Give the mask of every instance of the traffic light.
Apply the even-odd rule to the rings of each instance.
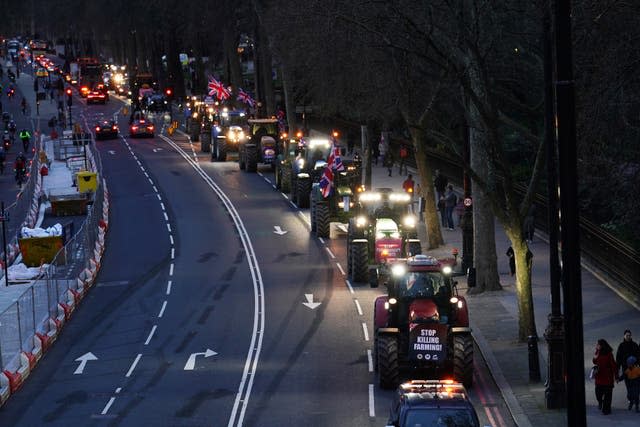
[[[67,106],[71,107],[72,105],[72,90],[71,88],[67,88],[66,90],[67,100]]]

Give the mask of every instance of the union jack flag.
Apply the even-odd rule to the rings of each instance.
[[[211,96],[217,96],[220,100],[224,100],[230,98],[230,91],[224,86],[222,82],[216,80],[213,76],[209,76],[209,81],[208,86],[209,92],[207,93]]]
[[[344,171],[344,166],[341,160],[340,153],[340,149],[337,145],[336,141],[332,136],[332,145],[327,162],[327,164],[325,168],[319,184],[323,198],[326,198],[330,195],[334,185],[334,171]]]
[[[256,102],[255,101],[249,94],[242,89],[240,87],[237,99],[238,100],[244,103],[245,103],[251,107],[254,107]]]

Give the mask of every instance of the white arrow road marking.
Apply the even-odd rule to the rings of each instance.
[[[81,362],[75,371],[74,374],[82,374],[88,360],[98,360],[98,358],[93,354],[94,353],[88,352],[74,360]]]
[[[313,310],[314,309],[321,305],[321,302],[313,302],[313,294],[305,294],[305,297],[307,301],[302,304]]]
[[[196,358],[198,355],[202,355],[206,358],[219,354],[214,351],[207,348],[206,352],[204,352],[192,353],[188,359],[184,367],[184,370],[193,370],[195,366],[195,362]]]
[[[275,231],[274,232],[275,234],[282,235],[286,234],[289,231],[282,230],[280,226],[274,226]]]
[[[112,155],[115,155],[115,151],[113,150],[108,150],[108,153]]]
[[[155,153],[161,151],[163,151],[163,149],[161,148],[154,148],[152,151]]]

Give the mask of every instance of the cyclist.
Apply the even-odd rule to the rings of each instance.
[[[5,163],[6,159],[6,152],[3,144],[0,144],[0,174],[4,174]]]
[[[23,97],[21,103],[21,107],[23,115],[26,115],[27,107],[27,102],[25,97]]]
[[[8,152],[11,145],[11,136],[8,131],[9,130],[5,130],[2,135],[2,140],[4,149]]]
[[[17,126],[14,120],[10,120],[8,124],[8,129],[12,136],[14,135],[17,130]]]
[[[26,129],[24,129],[20,131],[19,136],[23,144],[23,148],[25,152],[28,151],[30,142],[31,135],[29,131]]]
[[[26,174],[26,158],[21,151],[16,158],[14,165],[15,175],[15,179],[18,186],[22,184]]]

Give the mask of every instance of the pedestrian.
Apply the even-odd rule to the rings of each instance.
[[[639,344],[634,341],[633,342],[631,330],[626,329],[623,334],[623,338],[622,342],[618,345],[615,359],[618,366],[621,370],[625,370],[625,364],[627,359],[632,356],[639,360],[640,360],[640,348]],[[615,376],[619,378],[620,376],[618,371]]]
[[[378,145],[378,151],[380,159],[379,159],[382,165],[385,166],[386,156],[388,149],[388,145],[385,140],[384,133],[382,133],[381,136],[380,141]]]
[[[605,339],[598,339],[593,360],[595,372],[594,376],[595,382],[595,393],[598,403],[598,407],[605,416],[611,413],[611,403],[615,377],[617,370],[617,366],[612,353],[613,350]]]
[[[386,166],[388,170],[388,176],[391,177],[392,175],[392,171],[394,163],[394,158],[393,153],[391,149],[389,149],[386,153],[385,158]]]
[[[434,186],[435,186],[438,199],[442,197],[444,197],[446,188],[448,183],[448,181],[447,177],[441,174],[439,169],[435,171]]]
[[[619,379],[624,379],[627,392],[627,398],[629,402],[628,406],[628,410],[631,410],[634,405],[635,407],[635,411],[640,413],[640,367],[638,364],[638,359],[633,356],[629,356],[625,362],[626,364],[622,377]]]
[[[400,147],[399,154],[400,159],[399,168],[399,175],[403,175],[403,170],[404,168],[404,173],[407,174],[407,166],[408,154],[409,154],[407,145],[403,143]]]
[[[353,132],[351,130],[347,135],[347,143],[348,153],[349,155],[353,155],[355,143],[355,136]]]
[[[425,201],[421,185],[418,183],[416,183],[415,190],[415,196],[417,203],[417,211],[419,218],[419,222],[424,222]]]
[[[455,212],[458,219],[458,226],[462,227],[462,220],[464,213],[465,208],[464,205],[464,198],[460,197],[455,207]]]
[[[372,152],[373,160],[376,166],[378,165],[378,163],[380,155],[379,144],[374,144],[376,143],[372,144]]]
[[[445,196],[445,210],[447,221],[447,226],[449,230],[454,230],[453,212],[457,203],[457,197],[453,189],[453,185],[449,185],[448,190]]]
[[[523,225],[524,231],[525,240],[528,242],[532,242],[533,240],[535,229],[535,213],[536,209],[535,204],[532,203],[525,217]]]
[[[506,253],[509,263],[510,275],[513,276],[516,274],[515,253],[511,245],[507,250]],[[529,248],[527,248],[526,258],[527,266],[531,270],[533,255]]]
[[[23,97],[21,102],[21,106],[23,115],[26,115],[27,106],[27,102],[25,97]]]
[[[412,200],[413,196],[415,187],[415,183],[413,179],[412,178],[412,174],[408,174],[407,178],[403,181],[402,187],[405,192],[411,195]]]
[[[445,200],[444,196],[441,196],[438,201],[437,206],[438,209],[440,213],[442,225],[445,229],[447,226],[446,212],[445,205]]]

